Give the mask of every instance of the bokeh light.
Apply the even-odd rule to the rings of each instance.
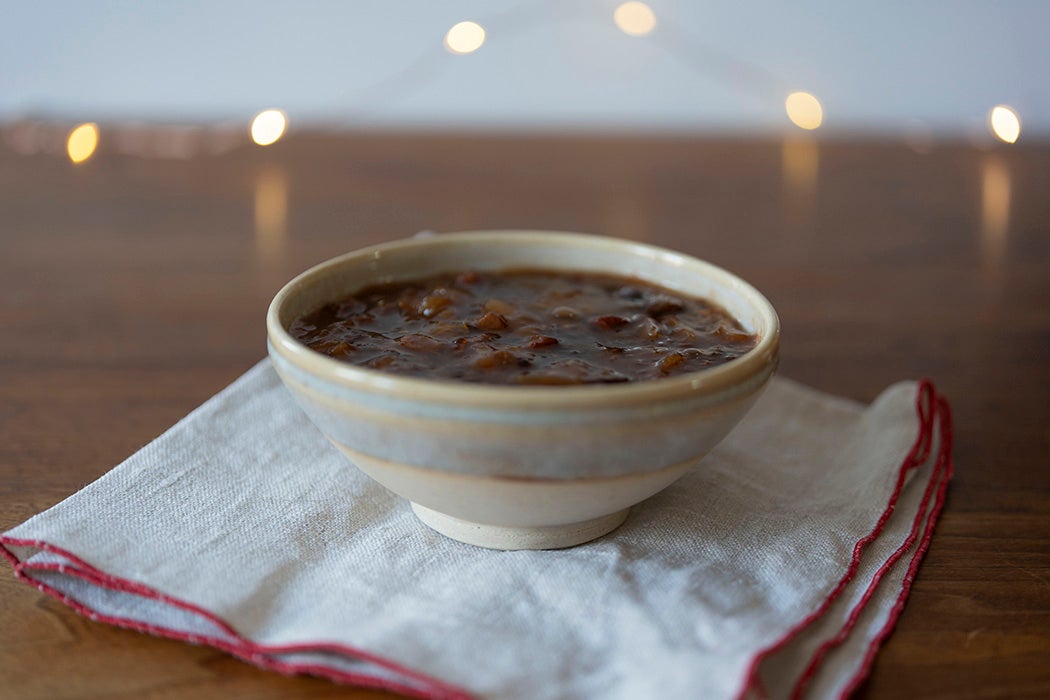
[[[252,121],[250,130],[252,139],[255,143],[261,146],[271,145],[280,139],[286,130],[287,122],[286,116],[282,111],[275,109],[268,109],[257,114]]]
[[[484,43],[486,39],[486,32],[480,24],[472,21],[462,21],[451,27],[445,35],[444,44],[447,50],[455,54],[469,54],[479,49]]]
[[[258,262],[265,267],[273,267],[278,265],[286,254],[289,199],[289,181],[284,169],[270,168],[264,170],[257,175],[255,182],[254,202],[255,224],[255,245]]]
[[[781,151],[781,204],[782,220],[791,234],[793,242],[792,253],[805,256],[809,247],[812,243],[811,233],[813,229],[816,199],[819,184],[820,162],[820,147],[818,141],[804,134],[792,133],[784,138]]]
[[[1010,170],[1000,154],[993,152],[986,155],[981,165],[981,216],[980,247],[981,277],[984,284],[994,290],[1000,290],[1003,283],[1009,238],[1012,186]]]
[[[99,130],[96,123],[84,123],[73,128],[69,133],[66,143],[66,147],[69,158],[74,163],[81,163],[89,159],[95,153],[99,140]]]
[[[621,31],[631,36],[645,36],[651,34],[656,26],[656,18],[651,8],[644,3],[633,0],[621,4],[614,10],[614,22]]]
[[[810,93],[800,91],[791,93],[786,99],[785,108],[789,119],[798,127],[807,130],[814,130],[821,126],[823,119],[823,109],[818,99]]]
[[[1003,142],[1012,144],[1018,140],[1021,130],[1020,118],[1014,109],[1006,105],[997,105],[989,112],[989,127],[992,133]]]

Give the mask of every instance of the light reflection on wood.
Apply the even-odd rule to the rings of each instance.
[[[1002,158],[993,153],[985,156],[981,166],[981,211],[980,256],[983,275],[988,283],[998,287],[1001,282],[1008,237],[1011,202],[1011,177],[1010,172]]]
[[[288,206],[288,179],[284,170],[279,168],[267,168],[256,175],[254,197],[255,247],[257,260],[261,267],[270,269],[278,266],[286,254]]]
[[[811,138],[795,136],[785,138],[782,144],[781,160],[782,202],[781,206],[783,223],[799,242],[810,241],[814,219],[817,185],[819,177],[819,144]]]

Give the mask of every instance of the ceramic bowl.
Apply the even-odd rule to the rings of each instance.
[[[525,231],[490,231],[440,235],[397,241],[355,251],[313,267],[286,284],[273,299],[267,317],[269,355],[282,380],[323,434],[366,474],[409,501],[420,521],[445,535],[470,544],[499,549],[534,549],[572,546],[603,535],[624,522],[630,507],[667,487],[698,463],[740,420],[773,374],[778,360],[779,322],[772,305],[748,283],[712,264],[672,251],[630,241],[591,235]],[[287,332],[294,318],[366,286],[462,270],[494,271],[517,268],[592,271],[634,276],[686,294],[709,298],[730,312],[759,342],[750,352],[723,365],[688,374],[633,383],[575,386],[501,386],[400,376],[341,362],[305,347]]]

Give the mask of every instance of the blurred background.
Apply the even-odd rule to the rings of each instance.
[[[0,530],[14,525],[101,475],[265,356],[265,310],[279,287],[312,264],[366,245],[430,231],[518,228],[581,231],[650,242],[704,258],[749,280],[773,302],[783,323],[781,373],[819,389],[866,402],[900,379],[931,377],[954,404],[958,472],[944,517],[909,604],[862,697],[971,696],[1046,697],[1048,508],[1050,424],[1050,2],[1040,0],[733,1],[501,0],[121,2],[5,3],[0,62]],[[145,687],[172,698],[304,696],[237,662],[68,622],[27,591],[0,611],[32,621],[32,637],[14,633],[0,650],[23,683],[18,697],[50,698],[79,686],[84,697],[141,695]]]
[[[1047,156],[1050,152],[1049,2],[936,0],[920,3],[775,2],[452,0],[441,2],[121,2],[8,4],[0,58],[0,241],[8,255],[6,310],[25,320],[22,307],[46,279],[57,304],[75,298],[92,311],[72,322],[93,330],[100,314],[127,328],[182,304],[242,326],[245,341],[233,355],[228,339],[201,334],[187,354],[245,358],[258,354],[258,320],[275,290],[298,271],[346,250],[419,232],[503,228],[574,230],[649,241],[699,255],[754,280],[794,322],[847,324],[875,291],[897,300],[886,321],[906,306],[919,323],[941,311],[899,298],[908,283],[925,285],[931,260],[954,263],[989,304],[1025,292],[1021,272],[1047,244]],[[857,356],[876,349],[806,346],[802,337],[792,352],[822,357],[820,372],[838,362],[847,377]],[[914,349],[877,384],[921,372],[923,354]],[[162,347],[109,346],[101,337],[87,354],[161,353]],[[35,331],[54,334],[60,352],[75,352],[57,328]],[[878,289],[852,283],[862,271],[877,277]],[[27,340],[26,358],[40,358]]]
[[[290,127],[498,130],[588,130],[752,134],[818,126],[829,134],[899,134],[919,143],[945,136],[987,140],[991,110],[1003,104],[1002,135],[1015,140],[1017,115],[1027,138],[1050,134],[1050,95],[1045,72],[1050,63],[1050,3],[1034,0],[994,3],[980,0],[888,1],[874,4],[761,0],[725,3],[654,0],[650,2],[513,0],[378,3],[252,1],[145,3],[107,1],[88,3],[17,3],[4,10],[5,39],[0,48],[0,120],[7,123],[78,122],[133,126],[142,121],[184,128],[172,143],[152,147],[167,154],[190,152],[197,127],[244,127],[255,114],[270,107],[285,112]],[[54,149],[54,137],[23,128],[6,139],[18,151]],[[126,136],[118,149],[148,150],[145,140]]]

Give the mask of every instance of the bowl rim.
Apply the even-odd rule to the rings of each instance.
[[[780,322],[773,305],[754,287],[736,275],[709,262],[678,251],[636,241],[600,235],[558,231],[509,229],[453,232],[399,239],[357,249],[316,264],[287,282],[275,295],[267,310],[266,321],[269,352],[302,371],[351,390],[403,398],[413,402],[494,409],[559,410],[598,406],[608,408],[708,397],[748,385],[762,373],[772,374],[778,361]],[[331,274],[350,261],[368,257],[377,258],[391,251],[415,247],[477,245],[487,242],[519,241],[540,245],[613,248],[625,255],[640,255],[672,265],[697,267],[706,277],[743,295],[758,313],[766,330],[752,350],[722,365],[670,377],[615,384],[593,384],[577,386],[523,386],[465,382],[393,374],[340,361],[313,350],[292,337],[279,321],[283,306],[314,279]],[[437,274],[436,270],[422,271],[420,275]]]

